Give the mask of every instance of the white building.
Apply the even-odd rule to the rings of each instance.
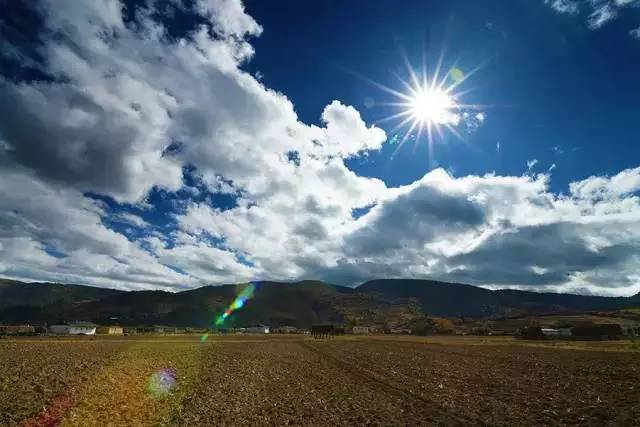
[[[355,334],[368,334],[372,332],[371,328],[367,326],[354,326],[352,331],[354,335]]]
[[[53,334],[66,335],[95,335],[96,331],[97,325],[89,322],[69,322],[65,323],[57,324],[49,326],[49,332]]]

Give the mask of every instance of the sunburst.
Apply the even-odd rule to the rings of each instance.
[[[391,130],[391,134],[405,129],[393,155],[410,139],[415,138],[416,144],[420,141],[422,136],[426,134],[430,156],[433,160],[433,146],[436,135],[443,140],[445,136],[445,130],[465,141],[458,128],[463,124],[468,125],[469,120],[484,120],[484,113],[480,112],[483,106],[463,103],[461,98],[471,90],[460,90],[462,84],[480,68],[474,69],[466,74],[454,65],[445,72],[441,74],[442,55],[432,75],[428,74],[426,65],[417,73],[405,58],[409,80],[397,77],[405,89],[404,93],[367,79],[371,83],[396,97],[396,101],[382,104],[392,106],[400,111],[377,121],[378,123],[393,120],[398,121],[397,125]]]
[[[412,91],[411,96],[411,100],[404,105],[411,116],[413,120],[429,124],[443,124],[450,123],[454,124],[458,122],[459,118],[456,112],[457,105],[453,97],[449,95],[446,91],[436,88],[426,87],[422,87]]]

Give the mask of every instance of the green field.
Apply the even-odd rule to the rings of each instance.
[[[198,336],[95,338],[0,339],[0,425],[196,425],[265,424],[350,425],[368,423],[382,425],[426,424],[471,425],[494,424],[551,424],[632,425],[640,419],[640,354],[629,341],[585,343],[530,343],[509,338],[473,337],[344,337],[317,341],[307,336],[211,336],[203,343]]]

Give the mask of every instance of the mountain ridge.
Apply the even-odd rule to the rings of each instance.
[[[378,323],[405,324],[424,316],[487,318],[491,317],[598,310],[612,310],[640,307],[640,294],[629,297],[610,297],[511,290],[491,290],[465,284],[415,279],[375,279],[353,288],[311,280],[296,282],[259,281],[254,298],[230,318],[227,326],[238,326],[261,323],[277,326],[288,325],[308,328],[312,323],[331,322],[350,324]],[[48,323],[66,320],[89,320],[99,323],[111,323],[115,321],[124,325],[158,324],[203,327],[212,325],[214,320],[232,301],[242,284],[209,285],[173,293],[164,291],[127,291],[78,285],[50,283],[29,283],[0,279],[0,322],[8,323],[15,322]]]

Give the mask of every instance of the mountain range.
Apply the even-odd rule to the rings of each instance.
[[[294,283],[258,282],[254,297],[227,319],[225,326],[245,326],[251,324],[288,325],[306,328],[315,323],[330,322],[349,324],[377,324],[406,325],[425,316],[485,318],[538,314],[615,310],[640,307],[640,294],[630,297],[608,297],[522,291],[518,290],[489,290],[469,285],[425,280],[393,279],[371,280],[355,288],[339,286],[317,281],[303,281]],[[29,323],[36,324],[75,320],[87,320],[102,324],[118,323],[124,325],[166,325],[204,327],[212,325],[216,317],[225,310],[244,285],[207,286],[175,293],[160,291],[125,291],[87,286],[50,283],[27,283],[0,278],[0,323]]]

